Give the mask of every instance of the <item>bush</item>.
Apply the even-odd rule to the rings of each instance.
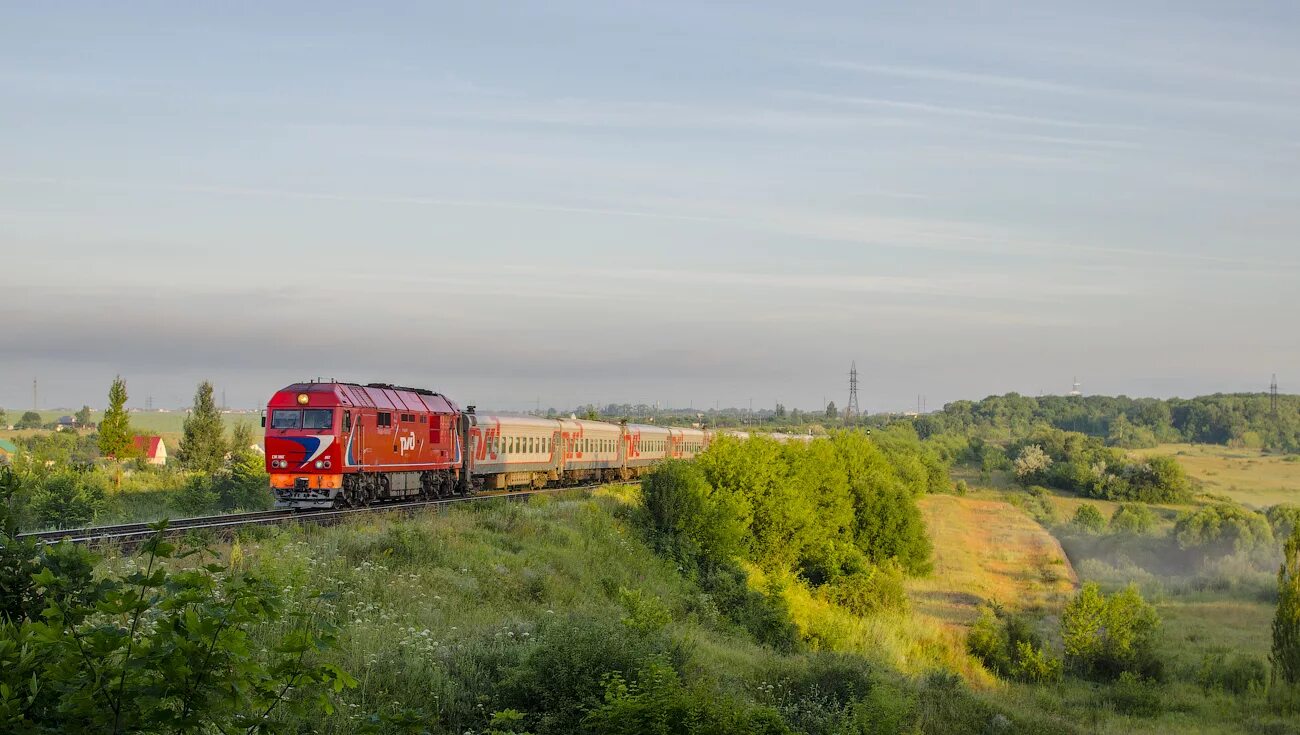
[[[1133,503],[1125,503],[1119,506],[1111,517],[1109,525],[1112,532],[1130,535],[1145,535],[1155,526],[1156,516],[1147,506]]]
[[[1036,683],[1059,681],[1063,665],[1060,659],[1051,655],[1030,621],[1022,616],[1008,615],[993,608],[982,608],[980,617],[972,627],[967,638],[967,650],[984,663],[987,668],[1004,677]]]
[[[848,609],[858,615],[865,616],[883,612],[902,613],[908,610],[908,600],[904,584],[903,569],[895,562],[890,561],[881,565],[868,567],[865,571],[859,571],[836,579],[819,590],[825,598]]]
[[[1066,662],[1071,669],[1082,675],[1110,679],[1115,679],[1125,672],[1140,676],[1158,678],[1162,673],[1162,666],[1155,653],[1156,638],[1160,625],[1160,620],[1154,608],[1143,600],[1134,584],[1107,597],[1096,583],[1088,582],[1067,605],[1062,615],[1060,624]]]
[[[1070,522],[1076,529],[1089,533],[1099,534],[1105,531],[1107,521],[1095,505],[1084,503],[1077,508]]]
[[[787,604],[779,594],[765,595],[750,588],[745,571],[734,564],[728,564],[707,570],[701,574],[701,584],[723,615],[747,632],[758,641],[780,651],[790,651],[796,648],[799,640],[797,627],[792,622]]]
[[[1115,683],[1100,694],[1102,701],[1110,703],[1118,713],[1140,717],[1154,717],[1164,713],[1166,694],[1158,682],[1145,678],[1131,671],[1125,671],[1120,674]]]
[[[74,732],[191,733],[288,730],[275,713],[278,707],[302,715],[329,708],[329,695],[357,682],[334,665],[318,662],[318,654],[333,642],[329,630],[318,628],[318,609],[297,617],[299,624],[284,626],[268,652],[250,644],[251,632],[282,618],[283,607],[278,586],[240,571],[224,571],[223,566],[172,569],[173,546],[157,537],[143,544],[141,566],[151,572],[91,574],[95,561],[81,549],[42,547],[34,558],[40,570],[33,576],[45,603],[38,616],[9,611],[8,622],[0,627],[0,730],[7,732]],[[0,548],[13,541],[6,535],[0,539]]]
[[[1300,525],[1300,506],[1289,504],[1278,504],[1269,508],[1266,513],[1266,517],[1276,540],[1284,540],[1290,537],[1294,529]]]
[[[269,488],[269,477],[265,471],[263,458],[254,452],[244,449],[233,454],[229,465],[221,470],[215,475],[212,489],[217,493],[216,504],[223,511],[243,510],[250,511],[269,509],[273,503],[273,497]]]
[[[105,499],[108,484],[106,478],[96,473],[63,472],[39,482],[31,493],[30,508],[34,521],[42,527],[60,529],[89,526],[105,506]]]
[[[1251,552],[1270,548],[1275,541],[1266,516],[1237,505],[1225,503],[1205,506],[1181,515],[1175,524],[1174,536],[1182,549],[1197,549],[1208,555],[1238,552]]]
[[[684,687],[675,669],[661,661],[652,661],[631,680],[619,673],[610,674],[604,678],[605,690],[602,704],[588,713],[583,721],[583,731],[600,735],[671,735],[741,733],[784,735],[792,732],[774,709],[745,705],[733,699],[702,689]]]
[[[1228,653],[1223,650],[1205,654],[1196,676],[1197,683],[1207,691],[1221,691],[1234,694],[1243,694],[1251,691],[1262,690],[1267,676],[1267,669],[1263,660],[1256,656],[1240,653]]]
[[[206,514],[213,513],[218,509],[219,493],[212,478],[201,475],[193,475],[187,479],[183,487],[172,496],[171,503],[178,512],[187,516],[200,516]]]
[[[656,545],[687,560],[706,563],[720,563],[740,553],[746,532],[742,515],[744,511],[733,495],[716,492],[701,469],[692,463],[673,461],[659,466],[642,482],[642,496]]]
[[[505,672],[500,686],[501,706],[536,713],[528,722],[537,733],[572,733],[580,730],[586,713],[601,708],[605,701],[606,686],[601,682],[611,675],[630,679],[654,658],[669,655],[667,643],[663,636],[646,634],[609,617],[574,614],[548,622],[537,629],[535,645],[523,659]]]

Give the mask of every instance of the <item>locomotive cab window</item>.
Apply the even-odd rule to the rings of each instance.
[[[333,425],[333,411],[330,409],[306,409],[303,411],[302,428],[320,430],[331,429]]]
[[[343,430],[346,432],[351,430],[352,426],[352,417],[350,411],[344,411],[343,416]]]
[[[271,428],[276,429],[295,429],[300,428],[301,422],[301,411],[297,410],[286,410],[278,409],[272,411]]]
[[[376,426],[381,427],[386,427],[391,426],[391,413],[383,412],[378,412],[377,417]]]

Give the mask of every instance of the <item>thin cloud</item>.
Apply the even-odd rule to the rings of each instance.
[[[949,117],[955,117],[1032,125],[1079,129],[1119,130],[1126,131],[1146,131],[1144,127],[1130,124],[1087,121],[995,111],[949,105],[907,101],[893,99],[800,91],[788,91],[781,93],[792,97],[845,106],[875,107]]]

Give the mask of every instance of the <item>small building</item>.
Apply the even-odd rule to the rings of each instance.
[[[145,460],[148,464],[165,465],[167,461],[167,450],[161,436],[134,436],[133,441],[135,449]]]
[[[66,415],[58,418],[56,425],[61,428],[73,428],[77,426],[77,422],[75,417]]]
[[[18,454],[19,450],[17,446],[8,440],[0,439],[0,464],[6,464],[12,461],[12,458]]]

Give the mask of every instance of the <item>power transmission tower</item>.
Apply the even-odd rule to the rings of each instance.
[[[845,410],[845,423],[861,416],[858,398],[858,376],[856,368],[856,362],[854,361],[851,366],[851,370],[849,376],[849,398]]]
[[[32,384],[33,398],[33,411],[39,410],[38,393],[38,383],[35,377]]]
[[[1273,374],[1270,389],[1270,409],[1273,417],[1276,418],[1278,414],[1278,404],[1279,400],[1277,379],[1276,374]]]

